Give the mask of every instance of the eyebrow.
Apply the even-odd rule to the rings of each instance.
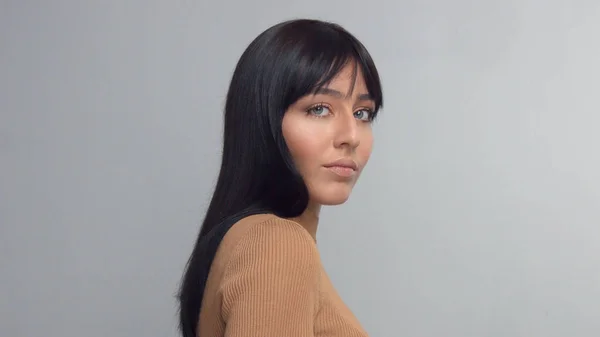
[[[314,93],[314,95],[320,94],[332,96],[336,98],[344,98],[345,95],[339,91],[333,89],[327,88],[318,88]],[[359,101],[372,101],[373,99],[371,95],[369,94],[361,94],[357,97]]]

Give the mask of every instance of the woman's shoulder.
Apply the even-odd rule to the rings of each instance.
[[[271,214],[255,214],[243,218],[239,220],[228,230],[223,239],[224,244],[231,247],[238,247],[245,244],[256,244],[260,243],[283,244],[290,245],[289,249],[300,249],[316,245],[315,241],[305,228],[298,222]]]
[[[241,259],[248,263],[260,262],[255,260],[261,259],[262,264],[270,260],[282,262],[281,259],[297,259],[300,255],[304,259],[308,258],[315,262],[321,262],[315,240],[302,225],[295,221],[277,216],[273,214],[256,214],[247,216],[239,220],[228,230],[220,244],[214,262],[222,267],[229,265],[232,260]]]
[[[289,324],[297,324],[305,336],[304,330],[312,327],[314,318],[319,309],[321,292],[322,267],[316,245],[310,234],[297,222],[272,215],[256,215],[245,218],[237,222],[230,230],[228,241],[228,255],[222,265],[222,276],[219,281],[218,292],[221,299],[221,316],[227,323],[227,327],[233,331],[246,331],[252,327],[260,327],[262,335],[281,335],[280,329],[285,330],[290,328]],[[280,328],[273,323],[282,324]]]

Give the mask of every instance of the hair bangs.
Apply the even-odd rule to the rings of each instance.
[[[355,83],[359,68],[362,73],[369,95],[373,98],[376,107],[374,113],[376,114],[383,105],[383,97],[379,75],[374,63],[370,55],[363,44],[339,26],[334,24],[325,27],[318,25],[311,30],[305,30],[301,32],[293,32],[294,25],[289,26],[289,32],[288,41],[294,41],[288,45],[292,50],[285,53],[295,58],[286,62],[292,66],[288,69],[290,73],[284,86],[285,97],[283,107],[285,109],[302,97],[316,92],[327,85],[348,65],[353,64],[352,83]]]

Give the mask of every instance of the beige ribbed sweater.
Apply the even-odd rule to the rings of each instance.
[[[322,265],[312,229],[308,225],[266,214],[249,216],[239,221],[228,231],[220,245],[212,265],[205,289],[199,322],[198,337],[364,337],[368,336],[351,312],[338,295]]]

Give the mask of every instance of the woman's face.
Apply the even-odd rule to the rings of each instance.
[[[282,126],[283,134],[294,161],[307,186],[311,203],[322,205],[335,205],[343,203],[347,200],[362,170],[366,165],[371,153],[373,141],[371,123],[371,119],[375,104],[368,92],[360,68],[356,69],[357,74],[353,77],[354,65],[350,62],[330,83],[319,92],[303,97],[293,104],[285,113]]]

